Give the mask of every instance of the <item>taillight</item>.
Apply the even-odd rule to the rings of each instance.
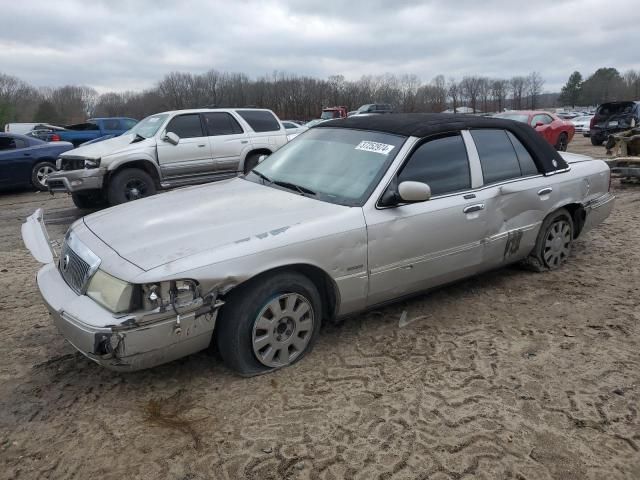
[[[50,141],[60,141],[60,136],[56,134],[52,134],[50,138]]]
[[[590,121],[590,129],[592,129],[594,127],[595,123],[595,116],[593,116]]]
[[[612,191],[611,190],[611,186],[612,180],[611,171],[609,171],[609,175],[608,188],[608,192]]]

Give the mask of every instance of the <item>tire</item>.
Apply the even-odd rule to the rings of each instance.
[[[320,295],[314,283],[305,276],[294,272],[280,272],[253,280],[231,292],[226,298],[226,302],[220,313],[215,334],[218,350],[227,366],[242,376],[252,376],[288,366],[298,361],[312,349],[320,329],[322,317],[322,304]],[[287,315],[288,310],[299,315]]]
[[[75,206],[80,209],[93,209],[102,207],[106,205],[106,201],[104,197],[100,191],[90,191],[92,192],[74,193],[72,195],[72,199]]]
[[[31,182],[34,187],[35,188],[40,191],[46,191],[49,189],[44,182],[46,178],[46,176],[56,171],[55,165],[53,163],[44,161],[46,162],[40,162],[35,165],[32,170],[31,178]]]
[[[590,139],[592,145],[594,146],[598,146],[602,145],[603,141],[603,140],[601,137],[597,136],[591,136]]]
[[[262,154],[257,153],[253,153],[248,155],[245,159],[244,165],[244,169],[243,169],[245,174],[249,173],[259,162],[259,158]]]
[[[555,147],[557,151],[565,151],[567,150],[568,142],[568,137],[567,133],[563,132],[561,132],[558,138],[557,145],[556,143]]]
[[[558,269],[566,262],[569,257],[574,234],[574,225],[573,220],[569,212],[565,209],[561,208],[548,216],[543,222],[537,237],[536,243],[528,258],[524,261],[526,266],[535,271],[539,272]]]
[[[143,170],[135,168],[127,168],[116,173],[110,180],[107,193],[107,197],[109,205],[117,205],[156,194],[156,186],[152,177]]]

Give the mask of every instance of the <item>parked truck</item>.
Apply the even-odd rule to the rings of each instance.
[[[348,111],[347,107],[343,106],[336,106],[332,107],[326,107],[322,109],[321,117],[319,117],[323,120],[346,118],[348,115]]]
[[[45,135],[47,141],[66,141],[71,143],[77,147],[86,142],[91,141],[95,141],[102,138],[110,138],[121,135],[135,126],[138,122],[134,119],[122,117],[114,117],[110,118],[96,118],[90,119],[83,123],[65,126],[65,128],[53,130]]]

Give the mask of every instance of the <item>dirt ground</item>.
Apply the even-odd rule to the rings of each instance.
[[[640,228],[640,188],[615,186],[618,196],[615,212],[607,222],[577,242],[568,265],[556,272],[537,274],[514,268],[493,272],[390,307],[353,318],[341,324],[325,326],[315,350],[298,365],[250,380],[232,375],[213,354],[205,352],[151,370],[130,374],[116,374],[101,368],[74,351],[55,330],[38,295],[34,277],[38,266],[21,243],[20,224],[36,207],[45,207],[52,237],[61,237],[69,224],[81,214],[66,196],[27,192],[0,194],[0,307],[3,330],[0,346],[0,479],[343,479],[640,479]],[[602,155],[605,151],[578,137],[569,150]],[[405,310],[409,324],[400,328],[399,319]]]

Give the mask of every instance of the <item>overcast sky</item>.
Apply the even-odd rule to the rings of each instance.
[[[164,74],[174,70],[198,73],[214,68],[220,71],[243,72],[254,78],[276,70],[322,77],[341,73],[348,79],[388,72],[396,74],[413,73],[426,81],[441,73],[450,78],[476,74],[506,78],[538,70],[546,80],[545,91],[557,91],[572,71],[578,70],[586,76],[602,65],[620,69],[640,69],[640,7],[637,0],[522,1],[482,0],[431,1],[391,0],[284,0],[280,1],[216,0],[91,0],[2,0],[0,36],[0,72],[16,76],[36,86],[89,85],[101,91],[139,89],[153,86]]]

